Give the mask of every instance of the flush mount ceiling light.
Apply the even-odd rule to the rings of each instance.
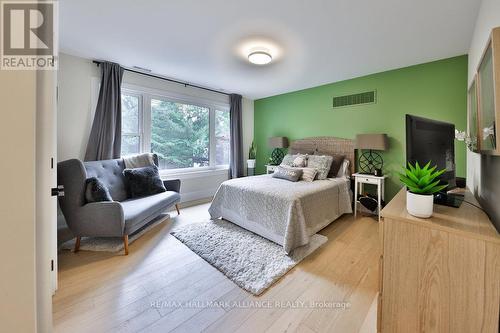
[[[250,62],[257,65],[264,65],[269,63],[272,61],[272,57],[268,52],[262,51],[255,51],[248,54],[248,58],[249,62]]]

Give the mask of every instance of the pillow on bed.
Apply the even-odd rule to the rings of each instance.
[[[302,180],[309,182],[315,181],[314,180],[316,176],[317,172],[318,171],[314,168],[310,168],[307,167],[303,168],[299,168],[302,170],[302,174],[301,179]]]
[[[308,157],[307,166],[309,168],[314,168],[318,171],[316,177],[318,180],[322,180],[327,178],[330,170],[331,165],[333,161],[333,157],[328,155],[312,155]]]
[[[305,167],[307,162],[307,156],[305,155],[298,155],[293,161],[293,167]]]
[[[294,156],[290,154],[288,154],[284,156],[280,165],[283,166],[290,166],[290,168],[293,164]]]
[[[319,151],[315,152],[315,155],[325,155],[332,156],[333,160],[327,177],[330,178],[336,178],[339,171],[345,158],[345,155],[335,154],[324,153],[320,151],[318,152]]]
[[[290,154],[286,154],[288,155],[285,155],[280,165],[285,166],[293,167],[294,165],[294,160],[298,157],[303,156],[307,161],[307,155],[298,154],[292,155]]]
[[[350,172],[349,165],[350,167],[350,162],[348,159],[344,159],[340,168],[337,174],[337,177],[340,178],[349,178],[350,176]]]
[[[303,173],[302,169],[289,167],[282,166],[278,166],[274,171],[272,175],[272,177],[277,178],[288,180],[293,182],[297,182],[301,177]]]

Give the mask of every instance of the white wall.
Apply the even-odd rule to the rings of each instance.
[[[99,69],[91,60],[60,53],[60,58],[58,78],[59,86],[58,115],[58,161],[74,158],[82,159],[85,153],[86,146],[93,118],[94,111],[92,105],[92,101],[97,99],[94,83],[100,75]],[[125,71],[123,83],[161,90],[167,90],[186,95],[205,98],[221,102],[228,102],[228,96],[177,84],[132,73]],[[188,179],[184,177],[181,192],[183,197],[182,201],[190,201],[209,197],[214,194],[221,182],[227,179],[227,174],[219,174]],[[247,156],[248,149],[253,139],[253,101],[244,98],[242,103],[243,113],[243,142],[244,156]]]
[[[59,60],[58,83],[58,114],[57,118],[58,136],[58,160],[61,161],[73,158],[83,159],[92,122],[94,112],[91,107],[92,97],[92,77],[99,77],[98,68],[91,61],[81,58],[60,54]]]
[[[500,1],[496,0],[483,0],[477,18],[472,40],[470,44],[468,59],[469,60],[468,77],[469,83],[471,83],[482,55],[491,32],[492,28],[500,26]]]
[[[25,71],[18,71],[0,70],[0,97],[2,112],[2,121],[0,121],[0,144],[4,162],[0,164],[0,174],[2,174],[2,191],[0,191],[0,217],[2,228],[0,235],[0,257],[1,267],[0,290],[0,323],[2,332],[36,332],[36,257],[35,194],[36,94],[36,72],[31,70]]]
[[[497,206],[498,198],[500,194],[500,157],[481,155],[468,151],[467,158],[467,180],[468,186],[476,195],[485,209],[487,210],[494,223],[500,226],[500,210]],[[469,84],[471,83],[478,66],[492,28],[500,26],[500,0],[483,0],[478,15],[469,51],[468,78]]]
[[[243,99],[242,103],[243,115],[243,154],[245,162],[245,176],[247,171],[246,168],[246,160],[248,159],[248,155],[249,149],[253,140],[254,132],[254,101],[249,99]]]

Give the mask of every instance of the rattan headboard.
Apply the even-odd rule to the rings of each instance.
[[[339,138],[333,137],[311,137],[292,141],[289,148],[301,150],[318,151],[327,154],[336,154],[345,155],[350,162],[350,170],[351,174],[354,173],[356,164],[355,155],[354,140],[350,139]]]

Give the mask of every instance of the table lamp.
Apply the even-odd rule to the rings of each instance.
[[[271,154],[270,163],[272,165],[279,165],[283,159],[285,155],[284,151],[283,150],[284,148],[288,148],[289,144],[288,138],[286,137],[272,137],[268,139],[268,146],[272,148],[274,148]]]
[[[383,160],[380,154],[373,151],[376,150],[383,151],[389,149],[389,142],[387,134],[358,134],[356,137],[356,143],[355,147],[360,150],[367,150],[369,151],[362,152],[358,160],[359,166],[361,173],[369,174],[373,174],[378,176],[382,176]]]

